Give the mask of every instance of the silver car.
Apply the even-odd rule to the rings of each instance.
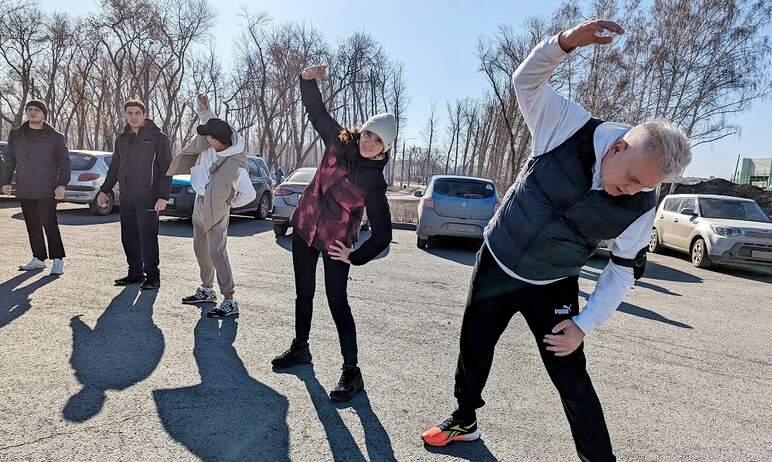
[[[289,220],[297,207],[299,199],[305,189],[312,180],[316,172],[317,168],[313,167],[295,169],[281,184],[277,186],[273,192],[272,222],[276,236],[282,236],[287,233],[289,226]]]
[[[285,236],[289,228],[289,220],[296,209],[300,198],[303,192],[313,179],[317,169],[316,167],[305,167],[294,170],[273,192],[273,198],[272,219],[274,230],[276,236]],[[363,219],[360,226],[360,230],[369,230],[369,222],[365,211],[363,215]]]
[[[109,195],[107,207],[103,208],[98,206],[96,202],[96,197],[106,178],[112,158],[112,153],[103,151],[70,150],[71,170],[71,179],[65,189],[64,202],[83,204],[88,204],[90,212],[94,215],[104,216],[112,213],[114,207],[119,205],[119,193],[117,184]]]
[[[656,252],[665,247],[690,254],[693,265],[702,268],[707,268],[714,264],[757,269],[761,268],[772,269],[772,224],[769,218],[754,200],[729,196],[693,194],[676,194],[667,196],[659,206],[651,234],[649,248],[650,252]]]
[[[491,180],[473,177],[440,175],[432,177],[425,191],[415,193],[416,197],[421,197],[418,206],[417,244],[418,248],[428,248],[431,237],[450,236],[474,238],[482,238],[484,229],[500,205],[500,201],[495,185]]]

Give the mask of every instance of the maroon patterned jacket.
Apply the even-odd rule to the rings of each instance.
[[[342,128],[330,115],[324,106],[321,94],[315,80],[306,81],[301,78],[301,94],[309,119],[326,145],[325,152],[313,179],[304,192],[290,221],[294,231],[310,245],[324,252],[338,239],[350,248],[358,232],[366,206],[372,235],[355,251],[350,254],[349,259],[353,265],[361,265],[370,261],[388,247],[392,237],[391,218],[386,195],[387,184],[383,176],[383,170],[389,159],[371,160],[360,157],[358,147],[358,134],[353,134],[350,143],[341,143],[338,136]]]

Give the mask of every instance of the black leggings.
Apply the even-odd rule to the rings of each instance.
[[[514,314],[519,311],[523,316],[535,338],[543,363],[562,401],[580,459],[584,461],[615,461],[601,405],[586,370],[586,362],[582,344],[569,356],[559,357],[547,350],[543,339],[557,323],[578,314],[578,277],[571,277],[546,285],[533,285],[522,282],[506,274],[494,259],[484,243],[477,257],[461,329],[460,350],[455,379],[455,394],[459,405],[456,416],[467,419],[475,419],[475,409],[485,405],[481,395],[491,369],[496,343]]]
[[[44,262],[49,256],[52,259],[60,259],[65,257],[65,252],[61,237],[56,213],[57,203],[53,198],[48,199],[21,199],[20,202],[28,233],[29,240],[33,256]],[[44,239],[44,229],[48,244],[48,249],[46,249],[46,243]]]
[[[357,365],[357,358],[356,328],[347,297],[347,284],[350,265],[343,262],[331,259],[325,252],[323,256],[325,286],[328,302],[338,333],[342,353],[345,365]],[[310,246],[294,232],[292,242],[292,252],[296,292],[295,317],[296,341],[302,343],[308,342],[313,310],[313,301],[316,285],[316,268],[320,251]]]

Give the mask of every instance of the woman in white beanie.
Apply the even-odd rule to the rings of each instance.
[[[372,260],[387,248],[392,238],[391,218],[386,195],[387,186],[383,174],[396,133],[396,119],[392,114],[384,113],[373,116],[360,128],[344,128],[333,119],[326,109],[316,81],[326,76],[327,66],[306,68],[302,73],[300,86],[303,104],[314,127],[326,145],[325,153],[313,179],[306,189],[290,222],[293,229],[293,261],[296,291],[295,316],[295,337],[289,350],[278,356],[272,362],[275,369],[283,369],[297,364],[310,363],[312,359],[308,345],[312,314],[317,262],[321,253],[323,258],[327,298],[338,333],[343,357],[342,375],[337,385],[330,393],[330,398],[337,401],[347,401],[364,388],[361,372],[358,366],[355,324],[347,298],[347,287],[350,265],[362,265]],[[366,208],[372,235],[354,252],[353,246]]]

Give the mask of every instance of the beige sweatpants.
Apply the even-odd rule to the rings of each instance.
[[[224,296],[232,296],[234,292],[234,281],[226,246],[227,242],[227,232],[229,220],[229,215],[227,215],[211,229],[205,231],[193,221],[193,240],[194,250],[200,269],[201,286],[207,288],[212,288],[215,275],[221,292]]]

